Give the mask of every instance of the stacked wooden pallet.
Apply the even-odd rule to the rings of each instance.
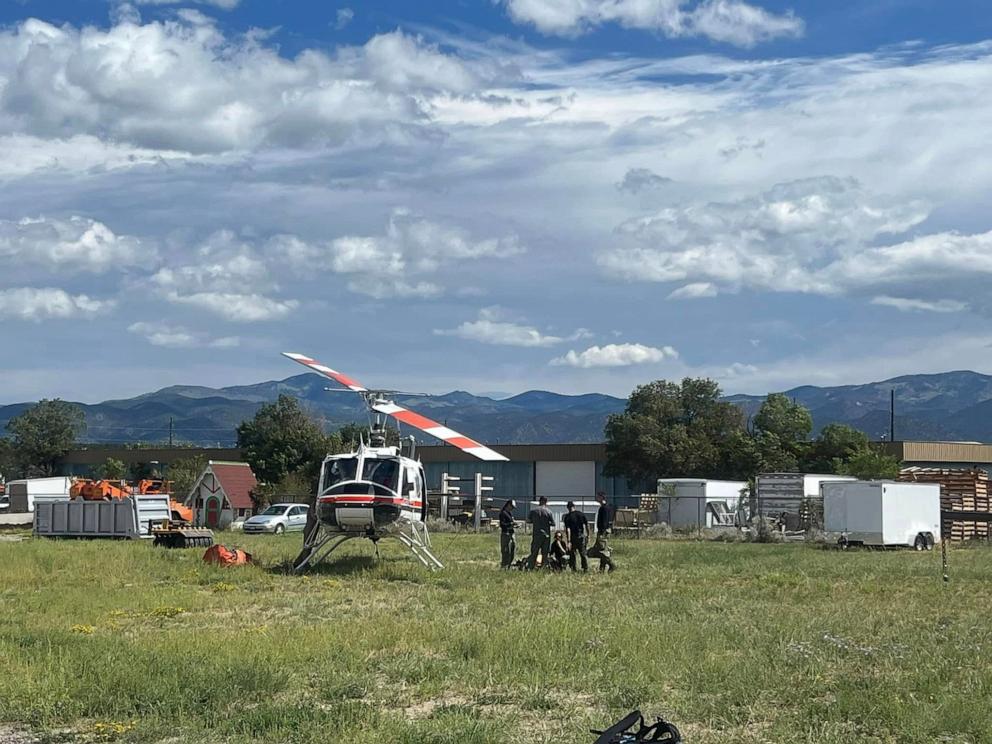
[[[941,510],[992,513],[992,489],[987,471],[977,469],[955,469],[910,467],[901,471],[900,480],[941,484]],[[942,531],[944,539],[955,541],[978,539],[988,540],[990,536],[990,523],[959,520],[944,521]]]

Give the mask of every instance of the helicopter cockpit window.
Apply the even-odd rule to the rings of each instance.
[[[323,487],[325,491],[336,484],[346,481],[351,481],[356,479],[357,466],[358,462],[357,458],[344,458],[340,459],[331,460],[325,463],[324,468]]]
[[[384,486],[393,491],[398,491],[397,486],[399,471],[399,464],[397,460],[389,459],[378,459],[366,458],[364,461],[362,479],[377,484]]]

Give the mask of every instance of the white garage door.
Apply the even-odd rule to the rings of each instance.
[[[577,497],[593,498],[595,494],[596,480],[596,464],[592,461],[569,462],[539,461],[536,464],[536,495],[550,498]]]

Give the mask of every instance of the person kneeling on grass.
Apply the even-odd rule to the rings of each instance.
[[[569,559],[568,547],[562,531],[556,532],[550,550],[549,562],[550,568],[554,571],[562,571]]]

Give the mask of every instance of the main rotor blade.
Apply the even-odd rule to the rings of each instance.
[[[282,352],[283,355],[343,385],[352,391],[360,393],[368,392],[368,389],[358,384],[355,380],[320,363],[313,359],[298,353]]]
[[[391,402],[375,402],[371,406],[375,411],[392,416],[402,422],[419,429],[430,435],[454,446],[484,461],[508,461],[508,458],[481,444],[445,426],[403,407]]]

